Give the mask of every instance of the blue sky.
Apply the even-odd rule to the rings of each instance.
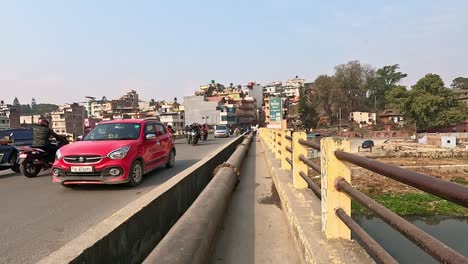
[[[283,81],[296,75],[312,80],[320,74],[332,74],[334,66],[352,60],[357,60],[377,67],[399,63],[401,70],[409,75],[403,84],[410,85],[429,72],[440,74],[448,86],[453,78],[468,75],[468,15],[468,1],[460,0],[436,1],[372,1],[368,0],[354,1],[281,1],[277,0],[197,1],[104,1],[0,0],[0,98],[11,103],[16,95],[23,104],[35,97],[38,102],[64,103],[83,100],[85,95],[114,98],[131,89],[137,90],[143,99],[171,99],[175,96],[191,95],[198,86],[212,79],[225,84],[233,83]]]

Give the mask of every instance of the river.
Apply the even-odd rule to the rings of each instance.
[[[378,218],[362,216],[352,216],[360,225],[364,229],[400,263],[413,263],[411,264],[422,263],[426,264],[433,263],[439,263],[407,239],[384,222]],[[404,218],[463,255],[468,256],[468,218],[429,217],[406,217]]]

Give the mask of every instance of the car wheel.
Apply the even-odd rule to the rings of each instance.
[[[128,177],[129,177],[128,185],[132,187],[138,186],[142,181],[143,177],[143,167],[141,162],[139,161],[135,161],[132,165],[130,169]]]
[[[165,164],[166,168],[172,168],[174,166],[175,162],[175,151],[173,150],[172,149],[169,155],[168,162]]]

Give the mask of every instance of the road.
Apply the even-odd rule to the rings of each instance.
[[[184,140],[178,140],[176,144],[177,154],[175,167],[170,169],[160,168],[145,176],[143,183],[139,187],[131,188],[123,186],[83,186],[72,190],[52,183],[50,170],[40,174],[37,178],[27,178],[19,174],[9,173],[12,171],[0,171],[0,263],[34,263],[40,260],[104,219],[144,194],[155,188],[178,173],[187,168],[232,139],[210,139],[206,142],[202,142],[199,146],[194,147],[186,144]]]

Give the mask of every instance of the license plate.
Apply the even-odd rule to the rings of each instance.
[[[91,166],[71,166],[71,172],[93,172],[93,167]]]
[[[21,154],[20,153],[19,158],[26,158],[27,156],[27,154]]]

